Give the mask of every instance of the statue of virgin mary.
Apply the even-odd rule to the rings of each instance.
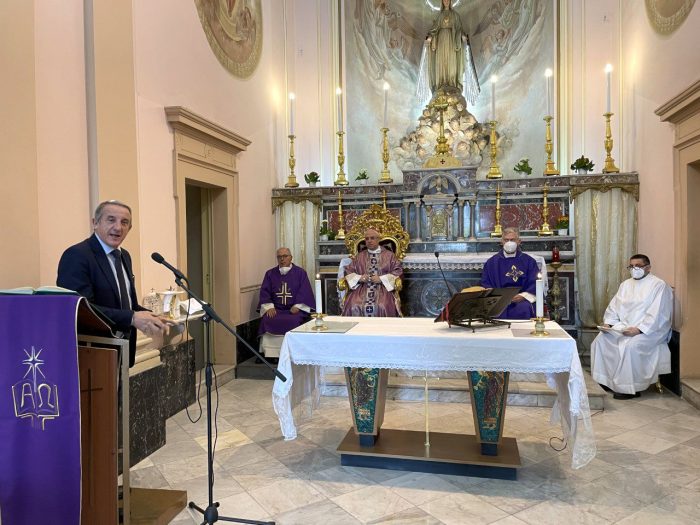
[[[480,90],[468,36],[463,30],[460,16],[452,7],[452,0],[442,0],[441,9],[434,21],[424,43],[420,66],[420,70],[417,93],[421,100],[426,101],[440,91],[447,93],[456,91],[461,92],[469,103],[474,104]]]

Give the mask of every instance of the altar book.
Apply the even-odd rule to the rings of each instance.
[[[507,322],[495,319],[502,313],[520,289],[515,287],[507,288],[494,288],[456,293],[435,319],[435,323],[445,321],[450,325],[465,326],[473,329],[497,325],[511,325]]]

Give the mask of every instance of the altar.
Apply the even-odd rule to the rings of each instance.
[[[511,328],[490,329],[473,332],[424,318],[364,318],[328,317],[327,324],[355,324],[346,331],[313,332],[307,324],[286,334],[279,359],[279,369],[287,378],[286,383],[276,380],[273,387],[273,405],[279,418],[283,436],[288,440],[296,438],[295,409],[305,403],[319,403],[318,393],[321,379],[318,367],[327,366],[380,371],[373,382],[381,383],[381,370],[397,369],[409,371],[414,375],[462,372],[486,376],[503,372],[506,390],[509,372],[546,373],[548,383],[557,393],[557,399],[552,410],[552,423],[558,422],[572,452],[571,461],[572,468],[582,468],[594,458],[596,449],[583,373],[574,340],[554,322],[548,322],[546,328],[553,335],[543,338],[529,336],[533,323],[513,323]],[[477,431],[486,428],[475,440],[481,447],[478,461],[485,464],[493,457],[498,459],[501,436],[493,433],[495,426],[501,433],[505,404],[498,415],[500,422],[489,421],[486,413],[496,408],[493,401],[477,395],[477,401],[472,401]],[[375,396],[376,404],[372,406],[365,392],[363,401],[354,400],[352,408],[356,431],[361,435],[375,435],[378,445],[385,435],[380,432],[383,410],[381,395]],[[372,424],[364,428],[357,415],[362,411],[361,419],[371,415]],[[472,394],[479,389],[472,383]],[[483,443],[495,445],[484,448]],[[340,451],[346,456],[354,453]]]

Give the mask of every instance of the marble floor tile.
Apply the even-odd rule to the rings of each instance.
[[[359,525],[363,522],[361,522],[331,501],[325,500],[276,515],[273,519],[277,525],[298,525],[321,524],[346,525]]]
[[[471,494],[458,493],[446,495],[440,498],[434,499],[418,507],[447,525],[461,525],[484,524],[491,523],[507,516],[507,513]]]
[[[598,453],[583,469],[572,470],[570,450],[556,451],[550,445],[550,437],[561,436],[561,428],[549,424],[551,409],[540,407],[507,406],[504,434],[517,437],[522,464],[517,481],[510,481],[342,466],[336,448],[352,425],[347,397],[323,398],[318,409],[298,421],[298,440],[284,441],[270,402],[271,381],[234,380],[219,388],[219,439],[215,459],[214,498],[222,503],[221,515],[311,525],[375,523],[441,525],[445,524],[496,523],[507,525],[566,523],[684,524],[698,522],[696,500],[700,501],[700,413],[676,396],[646,392],[641,398],[625,402],[606,397],[606,410],[592,416]],[[132,482],[137,486],[182,488],[199,506],[207,504],[205,419],[192,425],[183,411],[166,422],[167,445],[132,468]],[[430,402],[431,431],[473,431],[473,420],[469,404]],[[388,401],[385,427],[423,430],[424,406],[421,401]],[[183,510],[172,523],[179,525],[202,522],[202,516]],[[198,408],[194,405],[190,413],[196,416]]]
[[[395,514],[399,512],[414,507],[411,503],[401,497],[389,488],[381,486],[374,486],[364,488],[338,496],[331,498],[332,501],[359,520],[365,522],[375,520]]]
[[[418,473],[411,472],[384,482],[381,485],[392,490],[404,499],[415,505],[420,505],[434,499],[444,496],[445,493],[455,492],[461,492],[458,488],[447,481],[432,474]]]
[[[654,455],[673,447],[676,443],[652,435],[644,430],[645,427],[640,427],[640,429],[633,430],[608,438],[608,441],[618,443],[626,447],[650,454]]]
[[[543,502],[515,514],[515,517],[531,525],[560,525],[565,523],[568,525],[603,525],[611,522],[603,518],[576,506],[555,499]]]
[[[250,495],[266,510],[269,515],[275,515],[309,505],[326,499],[324,496],[309,483],[305,480],[295,479],[281,479],[281,480],[265,485],[249,491]]]
[[[419,508],[415,507],[392,515],[367,522],[368,525],[442,525],[442,522]]]

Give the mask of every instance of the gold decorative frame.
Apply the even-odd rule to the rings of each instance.
[[[407,251],[410,240],[409,235],[403,228],[399,220],[387,210],[378,204],[374,204],[355,220],[353,226],[346,235],[345,244],[349,254],[353,257],[357,254],[360,243],[364,241],[365,231],[370,228],[379,232],[381,237],[380,244],[383,244],[388,241],[392,242],[395,247],[395,254],[399,261],[403,259]]]

